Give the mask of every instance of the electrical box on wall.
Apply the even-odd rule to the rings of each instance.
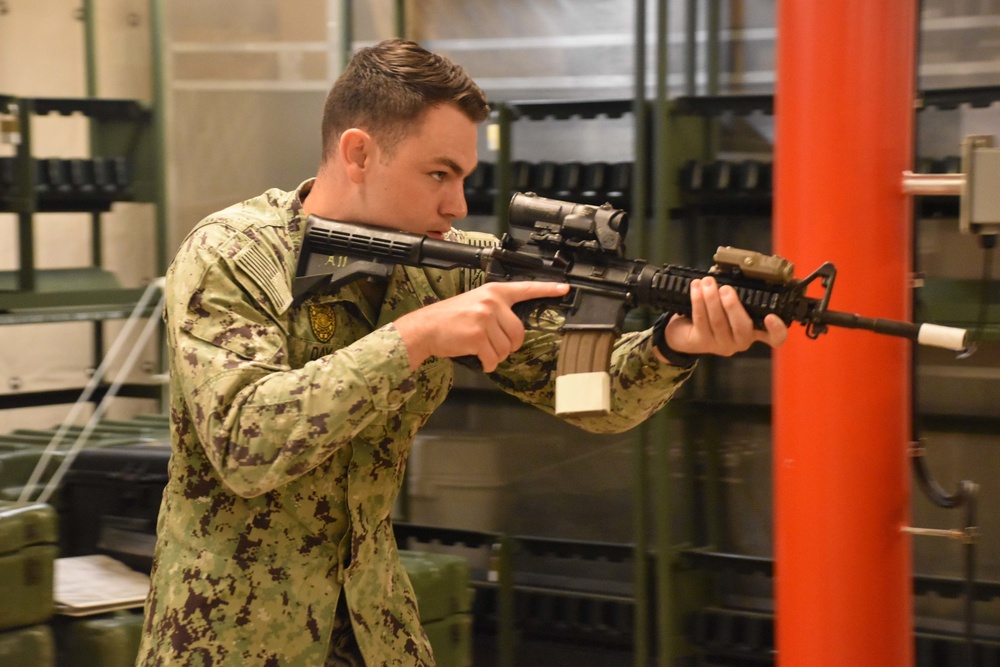
[[[1000,148],[994,148],[994,138],[989,135],[973,135],[965,138],[962,149],[963,172],[966,176],[965,191],[960,210],[960,227],[963,232],[977,234],[995,234],[1000,232]]]

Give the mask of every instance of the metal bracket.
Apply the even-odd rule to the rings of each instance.
[[[971,527],[963,529],[942,529],[922,528],[907,526],[903,526],[900,531],[911,535],[915,535],[937,537],[943,537],[962,541],[963,543],[970,544],[976,541],[978,534],[976,527]]]
[[[962,142],[961,161],[962,173],[946,174],[920,174],[909,171],[903,171],[902,189],[904,194],[932,196],[939,195],[956,195],[960,197],[959,227],[965,233],[984,235],[1000,233],[1000,148],[994,148],[994,137],[990,135],[968,135]]]

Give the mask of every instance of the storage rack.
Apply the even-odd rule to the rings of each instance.
[[[705,221],[733,219],[733,224],[740,225],[740,216],[770,218],[772,189],[762,164],[734,163],[712,159],[690,162],[677,174],[681,189],[681,206],[676,215],[689,233],[689,253],[702,254],[718,240],[717,226]],[[725,664],[769,664],[773,662],[773,614],[727,608],[709,597],[701,610],[692,615],[686,638],[709,659],[726,660]],[[711,375],[731,362],[715,360],[700,371],[710,377],[701,391],[685,404],[685,421],[705,436],[703,482],[705,529],[703,544],[719,545],[711,536],[721,534],[719,496],[722,485],[717,458],[719,442],[712,439],[711,423],[723,416],[742,423],[768,424],[770,406],[729,404],[713,396]],[[960,326],[975,325],[977,304],[972,301],[980,288],[965,280],[926,279],[919,292],[921,302],[932,307],[936,322]],[[771,579],[773,561],[720,551],[716,545],[698,549],[683,549],[682,558],[690,569],[710,573],[713,580],[735,573]],[[675,111],[712,117],[724,114],[773,113],[773,98],[767,94],[742,97],[720,96],[675,99]],[[961,636],[917,629],[916,654],[919,664],[956,665],[965,664]],[[952,109],[966,105],[982,108],[1000,100],[1000,88],[980,87],[922,92],[920,108]],[[927,425],[965,433],[997,431],[996,418],[954,419],[944,414],[921,417]],[[916,575],[914,579],[915,594],[954,598],[961,596],[961,581]],[[921,215],[957,215],[957,202],[944,198],[929,198],[916,203]],[[920,169],[930,173],[957,170],[957,158],[934,160],[919,160]],[[996,582],[976,582],[976,601],[993,603],[1000,595]],[[991,323],[1000,318],[997,307],[1000,284],[985,285]],[[998,643],[979,637],[976,650],[988,665],[997,653]],[[980,332],[980,340],[997,341],[996,327]]]
[[[629,545],[560,540],[414,525],[395,521],[395,535],[401,548],[465,547],[493,553],[490,572],[471,581],[476,592],[474,611],[480,625],[499,634],[499,664],[513,657],[506,654],[505,644],[535,637],[568,641],[583,645],[629,648],[635,642],[635,629],[632,622],[636,603],[633,597],[593,591],[573,591],[552,587],[519,585],[513,582],[519,559],[533,555],[568,561],[633,564],[634,552]],[[685,618],[684,635],[691,644],[700,648],[709,664],[744,666],[774,664],[774,614],[769,612],[733,608],[707,603]],[[766,558],[691,549],[680,551],[681,566],[692,571],[707,571],[719,575],[773,578],[773,560]],[[964,664],[964,647],[960,637],[939,631],[918,630],[913,637],[917,664],[939,667],[958,667]],[[947,599],[957,599],[963,594],[963,583],[948,577],[914,576],[914,590],[917,595],[935,594]],[[981,665],[994,664],[1000,659],[1000,642],[980,638],[975,644]],[[991,602],[1000,598],[1000,582],[977,585],[977,602]],[[655,553],[646,553],[647,567],[655,566]]]
[[[514,665],[520,631],[583,642],[596,640],[632,649],[634,665],[669,665],[695,654],[731,665],[758,665],[773,662],[773,615],[720,608],[713,592],[720,574],[737,570],[757,576],[770,576],[772,561],[719,551],[722,485],[717,438],[710,424],[722,414],[753,423],[769,422],[770,405],[737,405],[713,400],[713,361],[699,372],[710,376],[699,395],[678,400],[637,430],[634,449],[635,542],[628,545],[602,545],[397,524],[399,542],[489,549],[497,554],[496,580],[476,582],[487,608],[477,607],[497,634],[497,665]],[[531,189],[559,197],[560,185],[583,177],[586,165],[526,163],[511,159],[510,126],[519,118],[587,118],[631,112],[636,135],[633,165],[618,167],[630,187],[609,189],[602,194],[631,212],[630,249],[651,261],[679,261],[692,264],[705,261],[706,229],[690,223],[697,216],[734,216],[738,211],[769,219],[771,210],[770,164],[729,164],[715,158],[719,115],[773,114],[773,95],[719,95],[719,7],[708,2],[707,95],[695,95],[697,24],[689,12],[685,33],[685,96],[670,99],[666,91],[667,55],[666,2],[657,2],[655,95],[649,100],[646,89],[646,0],[636,0],[634,100],[514,102],[495,105],[494,121],[501,129],[496,163],[482,162],[466,184],[471,213],[495,215],[498,229],[506,228],[506,209],[512,191]],[[542,591],[519,585],[514,576],[517,553],[547,551],[561,557],[632,562],[635,583],[632,595],[609,600],[584,591]],[[700,507],[706,527],[689,535],[674,535],[669,527],[672,512],[670,468],[663,445],[671,417],[686,423],[683,463],[688,512]],[[931,280],[923,286],[923,298],[934,303],[939,323],[964,325],[974,321],[967,286],[956,281]],[[922,92],[920,108],[988,105],[1000,99],[1000,88],[976,87]],[[918,660],[943,667],[962,664],[959,638],[918,631],[915,638]],[[917,576],[915,591],[957,597],[959,584],[951,580]],[[344,20],[345,63],[351,49],[350,4],[346,1]],[[405,35],[405,3],[396,1],[396,35]],[[978,599],[993,600],[1000,596],[996,586],[978,584]],[[668,242],[670,230],[679,227],[686,232],[685,244]],[[982,640],[980,649],[986,657],[997,655],[998,646]],[[603,193],[592,187],[573,199],[586,201]],[[921,201],[921,207],[954,206],[942,200]],[[927,170],[952,168],[944,161],[924,164]],[[641,510],[652,497],[652,526]],[[932,415],[932,423],[970,423]],[[695,437],[703,436],[705,451],[696,451]],[[996,421],[987,419],[985,428],[995,433]],[[992,328],[985,337],[993,341],[1000,337]],[[1000,303],[993,284],[991,303]],[[983,428],[982,419],[970,428]]]
[[[675,171],[686,161],[703,157],[712,145],[712,125],[693,114],[674,114],[666,92],[667,29],[665,3],[657,3],[659,20],[656,29],[657,58],[655,99],[648,101],[646,87],[646,0],[636,1],[634,94],[632,100],[549,102],[524,101],[496,105],[493,120],[500,128],[496,164],[481,163],[467,185],[471,212],[495,215],[498,230],[507,227],[507,206],[512,192],[528,181],[532,189],[543,191],[550,182],[556,195],[561,179],[583,178],[585,165],[522,164],[511,160],[510,134],[512,121],[522,118],[592,118],[602,115],[615,117],[631,112],[634,126],[634,163],[603,167],[609,177],[614,166],[618,183],[602,192],[595,188],[591,196],[610,195],[631,213],[630,247],[651,261],[664,261],[669,213],[680,205]],[[675,592],[675,573],[680,563],[676,537],[670,532],[670,480],[663,447],[654,446],[666,438],[667,422],[675,408],[670,407],[636,430],[634,461],[635,543],[608,548],[633,554],[634,589],[631,603],[624,599],[611,603],[616,618],[630,608],[631,633],[613,632],[619,639],[627,634],[635,665],[646,665],[655,642],[658,664],[669,664],[683,651],[679,645],[684,618]],[[534,540],[498,537],[501,564],[494,592],[496,601],[497,664],[504,667],[514,664],[518,632],[514,614],[515,586],[510,565],[515,543],[521,546]],[[574,603],[549,608],[556,611],[536,619],[536,629],[542,633],[565,624],[559,610],[575,608]],[[455,531],[411,526],[430,542],[447,543],[455,538]],[[351,17],[348,1],[342,21],[346,60],[352,42]],[[396,35],[405,35],[404,4],[396,3]],[[578,602],[590,598],[585,592],[563,591],[558,595],[562,600]],[[654,500],[653,526],[649,525],[644,510],[652,491]],[[718,32],[718,11],[710,11],[710,35]],[[686,38],[691,46],[695,41],[695,25],[688,24]],[[594,545],[576,544],[585,553],[604,550]],[[470,545],[483,545],[484,539],[466,535]],[[710,38],[713,54],[718,50],[717,37]],[[648,534],[655,534],[654,546],[650,549]],[[641,313],[638,326],[649,325]],[[649,146],[651,136],[657,143],[652,152]],[[689,67],[688,78],[693,81],[694,73]],[[654,461],[647,460],[652,450]]]
[[[93,266],[82,271],[70,270],[74,281],[89,283],[87,274],[105,274],[100,267],[100,214],[109,211],[114,203],[124,201],[157,202],[155,176],[158,172],[152,138],[152,109],[133,100],[50,98],[27,98],[1,95],[0,112],[16,116],[20,134],[16,157],[0,160],[0,211],[18,214],[18,242],[20,266],[12,276],[5,276],[4,293],[0,295],[0,310],[8,310],[85,305],[100,302],[134,302],[140,290],[107,291],[106,285],[114,282],[102,276],[93,278],[100,289],[46,289],[59,284],[58,273],[66,270],[41,271],[36,268],[34,258],[34,214],[48,212],[82,212],[94,215]],[[91,123],[92,157],[83,159],[35,158],[32,153],[32,116],[50,114],[71,115],[75,113],[85,115]]]
[[[731,660],[735,664],[759,664],[773,660],[773,614],[718,607],[711,593],[713,579],[736,570],[770,578],[772,561],[712,550],[682,547],[662,536],[646,558],[637,559],[636,571],[656,571],[657,576],[639,576],[634,596],[612,598],[583,591],[544,590],[515,583],[515,554],[553,544],[541,538],[467,534],[416,526],[404,526],[399,533],[407,538],[484,548],[499,545],[501,553],[511,561],[499,568],[498,582],[480,582],[487,609],[479,608],[499,634],[501,664],[508,664],[519,637],[533,634],[576,641],[639,647],[645,642],[642,627],[621,625],[621,618],[648,613],[659,622],[657,637],[683,627],[683,642],[710,658]],[[687,231],[685,258],[694,263],[705,254],[714,225],[699,224],[709,218],[771,217],[771,164],[767,162],[732,162],[711,158],[712,126],[719,115],[773,114],[772,95],[679,97],[663,105],[667,117],[659,119],[679,135],[664,177],[656,180],[658,188],[673,183],[655,223],[658,228],[673,218]],[[517,119],[570,118],[583,119],[634,112],[634,107],[622,101],[514,102],[501,105],[496,116],[502,138],[497,162],[480,164],[481,174],[469,180],[467,192],[471,205],[480,213],[494,212],[502,219],[511,192],[530,189],[544,195],[594,203],[614,197],[616,206],[626,206],[637,183],[629,168],[628,188],[599,189],[587,183],[584,164],[525,163],[511,159],[508,138]],[[687,490],[684,497],[700,500],[704,528],[693,536],[695,544],[718,545],[721,526],[719,442],[714,441],[709,423],[722,411],[740,420],[767,424],[770,405],[727,405],[713,398],[709,381],[707,390],[674,410],[688,426],[689,441],[703,435],[703,452],[686,445],[687,478],[704,477],[704,482]],[[936,322],[965,326],[975,323],[975,304],[969,303],[967,281],[931,279],[922,287],[922,298],[933,305]],[[959,665],[963,648],[958,636],[918,630],[915,639],[916,656],[928,664]],[[980,88],[958,91],[924,91],[922,107],[952,108],[965,104],[984,106],[1000,99],[1000,89]],[[699,599],[693,611],[676,610],[665,623],[649,601],[663,598],[667,577]],[[628,559],[633,545],[562,544],[562,551],[577,558]],[[950,579],[917,575],[914,579],[916,595],[959,596],[960,583]],[[921,168],[928,172],[955,170],[956,159],[920,160]],[[947,215],[956,203],[940,199],[920,203],[921,211]],[[977,586],[977,600],[991,602],[1000,597],[1000,588],[989,582]],[[653,510],[660,524],[670,515],[662,489]],[[976,645],[983,656],[995,655],[1000,645],[980,638]],[[666,466],[653,465],[654,486],[661,490],[668,481],[657,478]],[[693,117],[704,121],[675,131]],[[690,650],[675,644],[670,655]],[[986,331],[983,339],[996,339],[995,331]],[[931,424],[948,418],[930,416]],[[992,295],[999,288],[996,284],[987,287]]]
[[[140,288],[122,288],[114,275],[102,267],[102,215],[119,202],[149,203],[155,207],[155,276],[163,275],[167,262],[166,248],[167,226],[165,172],[162,164],[165,141],[164,98],[161,52],[163,18],[160,0],[149,0],[152,101],[97,98],[95,0],[83,2],[88,96],[83,98],[38,98],[0,95],[0,113],[6,116],[15,130],[16,156],[0,160],[0,211],[17,214],[18,269],[0,273],[0,325],[66,322],[94,322],[94,368],[104,353],[103,321],[128,317],[144,290]],[[35,214],[49,212],[77,212],[91,215],[91,266],[66,269],[39,269],[35,262]],[[90,158],[38,158],[32,152],[32,117],[49,114],[82,115],[89,121]],[[77,388],[15,393],[4,396],[3,408],[15,408],[75,401],[80,392]],[[160,398],[159,385],[123,384],[119,393],[127,397]],[[99,402],[108,389],[103,385],[91,399]]]

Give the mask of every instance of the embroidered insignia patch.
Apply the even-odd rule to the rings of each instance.
[[[333,306],[327,303],[315,304],[309,306],[309,314],[311,327],[314,334],[320,342],[325,343],[329,341],[334,334],[336,326],[335,316]]]

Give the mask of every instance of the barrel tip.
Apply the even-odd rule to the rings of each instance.
[[[918,332],[917,342],[921,344],[953,350],[963,354],[969,349],[969,338],[967,329],[931,324],[922,324]]]

